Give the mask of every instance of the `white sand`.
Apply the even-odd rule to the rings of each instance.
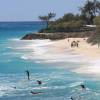
[[[92,46],[92,45],[87,43],[86,41],[87,39],[84,40],[83,38],[70,38],[68,43],[68,40],[67,42],[68,39],[66,39],[62,40],[57,42],[59,43],[56,43],[56,47],[58,44],[58,47],[62,50],[59,50],[63,52],[61,53],[64,53],[63,49],[64,51],[64,48],[68,47],[66,48],[71,48],[69,49],[74,51],[72,52],[74,52],[80,55],[80,54],[84,56],[86,60],[89,64],[87,66],[85,65],[79,66],[81,67],[73,70],[72,71],[79,73],[89,74],[96,75],[100,75],[100,47],[99,49],[97,45]],[[79,43],[79,47],[77,48],[78,47],[72,48],[70,46],[72,41],[81,41]],[[82,60],[83,59],[80,59],[80,63]]]

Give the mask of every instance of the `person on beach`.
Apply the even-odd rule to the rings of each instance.
[[[71,49],[73,47],[73,43],[71,41]]]
[[[79,43],[77,41],[76,46],[79,47]]]
[[[30,80],[30,73],[27,69],[26,72],[28,80]]]
[[[79,47],[79,42],[81,41],[77,41],[77,47]]]
[[[74,42],[71,42],[71,47],[76,47],[77,44],[76,41],[72,41]]]
[[[42,81],[38,80],[37,81],[37,82],[40,86],[42,83]]]
[[[71,48],[74,47],[74,42],[75,44],[74,40],[72,43],[71,41]]]
[[[68,37],[68,41],[69,43],[69,39]]]

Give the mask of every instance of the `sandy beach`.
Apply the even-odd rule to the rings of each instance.
[[[100,76],[100,48],[98,48],[98,45],[96,45],[92,46],[92,45],[87,43],[87,38],[83,39],[85,38],[69,38],[69,42],[68,39],[56,40],[57,41],[45,40],[33,40],[29,41],[30,45],[29,44],[25,45],[27,46],[21,47],[22,50],[27,49],[32,52],[28,52],[28,54],[23,54],[25,55],[21,56],[22,59],[26,59],[26,60],[28,59],[34,61],[34,59],[38,59],[36,61],[36,63],[63,63],[65,68],[68,69],[70,69],[70,65],[69,67],[64,63],[69,62],[81,63],[81,65],[80,66],[71,68],[71,71],[78,73],[87,74],[93,75]],[[72,41],[79,41],[79,46],[77,47],[73,47],[72,49],[71,44]],[[23,42],[25,42],[24,39]]]
[[[69,38],[69,42],[68,43],[68,39],[61,40],[57,41],[56,42],[51,45],[53,46],[49,45],[52,47],[54,47],[52,46],[56,47],[57,51],[55,52],[60,52],[64,53],[64,51],[67,47],[68,48],[79,54],[85,55],[86,57],[87,58],[91,60],[95,60],[100,58],[100,47],[99,49],[97,45],[93,45],[93,46],[90,44],[89,44],[86,42],[87,38],[84,40],[84,38]],[[71,42],[74,41],[79,41],[79,47],[77,48],[78,47],[71,48]]]
[[[79,68],[77,68],[71,71],[73,71],[79,73],[89,74],[96,75],[100,75],[100,47],[99,49],[97,45],[91,46],[93,45],[89,44],[86,42],[87,38],[83,39],[84,38],[69,38],[69,42],[68,39],[66,39],[54,41],[50,44],[45,47],[48,47],[48,52],[51,56],[55,57],[53,56],[57,57],[55,56],[60,57],[56,55],[66,55],[66,53],[67,51],[65,50],[69,50],[73,52],[74,55],[74,53],[78,55],[81,55],[82,57],[76,60],[79,60],[81,62],[83,59],[84,58],[86,62],[90,63],[89,64],[88,66],[84,65]],[[71,42],[73,41],[79,41],[79,47],[77,47],[71,48]]]

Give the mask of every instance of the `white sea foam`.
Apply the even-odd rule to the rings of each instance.
[[[88,65],[82,66],[78,68],[73,70],[75,72],[85,74],[90,74],[93,78],[93,76],[96,77],[100,77],[100,59],[98,60],[94,60],[90,61]]]
[[[21,59],[28,60],[28,57],[24,56],[21,56]]]
[[[90,65],[91,66],[89,66],[87,71],[98,74],[100,74],[100,60],[94,60],[96,61],[92,61]]]
[[[7,40],[14,41],[19,41],[21,39],[17,38],[12,38]]]
[[[13,87],[7,84],[4,84],[0,85],[0,96],[3,96],[8,94],[6,93],[10,93],[15,89]]]
[[[12,39],[13,42],[11,42],[11,46],[8,46],[12,49],[15,50],[16,54],[18,53],[20,53],[20,58],[26,60],[35,60],[37,64],[38,63],[47,63],[62,62],[80,62],[80,58],[81,60],[81,62],[86,62],[87,60],[82,55],[78,55],[74,54],[73,56],[73,51],[71,51],[71,50],[67,48],[66,51],[67,52],[61,53],[53,53],[48,49],[51,49],[47,47],[49,47],[49,45],[56,43],[53,41],[51,41],[47,39],[48,40],[24,40]],[[18,55],[14,55],[16,56]]]
[[[69,87],[74,87],[78,86],[82,84],[84,84],[84,82],[77,82],[70,84]]]
[[[37,62],[40,63],[44,62],[42,63],[48,63],[61,62],[80,62],[80,58],[81,60],[81,62],[86,62],[87,60],[83,58],[82,57],[82,56],[77,55],[73,55],[65,54],[67,55],[63,54],[47,54],[46,51],[45,51],[41,49],[39,50],[41,51],[34,51],[33,55],[32,53],[27,55],[27,54],[23,56],[20,57],[23,59],[28,59],[32,60],[37,59],[36,63]]]

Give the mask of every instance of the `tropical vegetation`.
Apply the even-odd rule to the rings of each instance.
[[[83,28],[87,25],[91,25],[95,24],[94,21],[94,20],[96,16],[100,16],[100,1],[98,0],[87,0],[83,7],[80,7],[80,14],[76,14],[70,13],[65,14],[64,16],[54,21],[50,21],[51,19],[55,17],[56,14],[54,13],[49,13],[48,15],[44,16],[39,16],[39,20],[40,18],[41,20],[46,22],[47,23],[47,27],[44,29],[40,30],[40,32],[50,33],[59,32],[82,32],[86,30],[86,27],[85,29]],[[89,32],[91,29],[90,27]]]
[[[52,18],[56,16],[56,14],[54,13],[50,13],[52,12],[48,13],[48,15],[43,16],[39,16],[39,19],[42,21],[46,22],[47,26],[46,28],[48,28],[49,22]]]
[[[94,22],[96,25],[96,31],[92,33],[93,34],[89,37],[88,42],[91,43],[93,44],[91,45],[98,44],[98,47],[100,47],[100,16],[97,17],[95,17]]]

